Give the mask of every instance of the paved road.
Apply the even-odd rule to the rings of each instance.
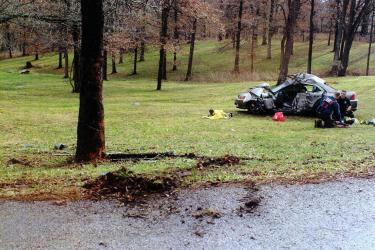
[[[284,186],[280,185],[268,186],[261,186],[259,191],[255,193],[243,186],[231,187],[217,187],[195,190],[183,190],[168,198],[156,198],[143,205],[131,206],[123,206],[115,202],[97,202],[81,201],[58,206],[47,202],[24,203],[20,202],[0,202],[0,249],[7,249],[274,249],[375,249],[375,180],[367,179],[346,179],[342,181],[319,184]],[[243,213],[238,209],[253,195],[263,197],[260,205],[253,213]],[[221,214],[220,219],[209,216],[198,217],[208,211]]]

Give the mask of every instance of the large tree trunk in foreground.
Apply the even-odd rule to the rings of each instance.
[[[236,49],[235,56],[234,71],[235,73],[239,73],[239,69],[240,53],[241,32],[242,21],[243,5],[243,0],[240,0],[238,19],[237,29],[236,36]]]
[[[158,74],[157,81],[157,86],[156,90],[161,90],[162,86],[162,82],[164,75],[165,70],[164,68],[166,60],[164,57],[166,56],[165,48],[167,36],[168,28],[168,21],[169,7],[165,6],[163,6],[161,19],[162,19],[161,25],[160,40],[159,62]]]
[[[102,78],[103,58],[102,52],[103,48],[103,27],[104,23],[103,4],[102,0],[81,0],[82,26],[81,64],[80,66],[82,79],[81,83],[79,115],[77,133],[77,140],[76,161],[80,162],[100,160],[105,157],[104,111],[102,100],[103,80]]]
[[[188,63],[188,67],[186,76],[185,81],[189,81],[191,79],[192,75],[193,56],[194,54],[195,41],[197,26],[197,20],[198,19],[194,18],[193,23],[193,27],[191,35],[190,46],[189,59]]]
[[[309,36],[309,43],[308,56],[307,73],[311,74],[312,66],[312,52],[313,48],[314,32],[314,24],[313,20],[314,16],[314,9],[315,5],[314,0],[310,0],[311,2],[310,15],[310,19]]]

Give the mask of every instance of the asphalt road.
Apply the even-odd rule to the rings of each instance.
[[[230,187],[215,187],[193,190],[182,190],[169,197],[157,197],[141,205],[125,206],[113,201],[92,202],[84,201],[55,205],[50,202],[0,202],[0,249],[7,249],[274,249],[375,249],[375,179],[346,179],[341,181],[318,184],[284,186],[282,185],[261,186],[258,192],[250,190],[244,186]],[[260,204],[254,211],[247,213],[240,209],[253,196],[263,197]]]

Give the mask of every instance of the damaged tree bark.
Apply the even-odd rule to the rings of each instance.
[[[81,62],[80,67],[82,80],[81,84],[79,113],[77,133],[77,146],[75,160],[79,162],[83,162],[99,160],[105,157],[104,111],[102,99],[103,81],[103,29],[104,23],[103,0],[81,0],[82,28]]]

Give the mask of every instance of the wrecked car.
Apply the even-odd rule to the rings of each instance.
[[[254,87],[252,87],[246,92],[240,93],[235,100],[236,107],[240,109],[246,109],[249,113],[256,114],[272,114],[276,112],[282,112],[286,114],[311,115],[315,115],[319,102],[324,95],[333,96],[338,90],[330,86],[322,79],[312,74],[299,73],[294,75],[289,76],[287,80],[280,84],[272,87],[267,83],[263,83]],[[358,104],[356,92],[351,91],[347,91],[347,97],[351,103],[353,112],[357,109]]]

